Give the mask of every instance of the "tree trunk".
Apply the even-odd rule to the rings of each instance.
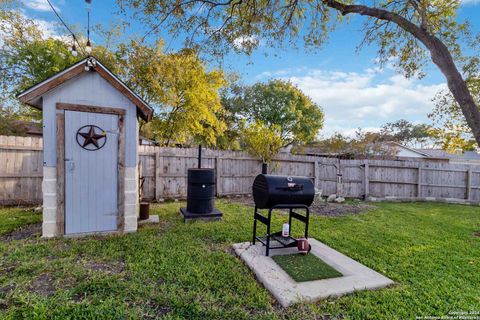
[[[431,54],[432,61],[436,64],[447,79],[447,84],[452,94],[460,107],[468,125],[471,129],[477,143],[480,147],[480,111],[475,103],[466,83],[458,70],[448,49],[438,38],[434,37],[431,47],[427,46]]]
[[[460,107],[468,125],[471,129],[477,143],[480,147],[480,111],[473,98],[469,90],[465,81],[458,70],[450,53],[447,46],[438,38],[428,33],[425,29],[418,26],[398,14],[382,9],[374,8],[361,5],[348,5],[332,0],[323,0],[327,6],[338,11],[343,15],[354,13],[375,18],[386,21],[392,22],[411,34],[423,44],[429,50],[433,63],[438,67],[445,77],[449,88]]]

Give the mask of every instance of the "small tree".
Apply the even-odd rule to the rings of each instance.
[[[283,145],[283,141],[279,134],[279,130],[278,126],[266,126],[262,123],[257,121],[244,129],[243,132],[243,139],[247,152],[253,156],[260,159],[264,165],[271,163],[274,158],[279,152]]]

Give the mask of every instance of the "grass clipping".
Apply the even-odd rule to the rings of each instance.
[[[314,255],[312,254],[303,255],[299,254],[289,254],[287,255],[278,255],[272,256],[272,259],[292,278],[297,282],[311,281],[339,277],[344,276],[336,270]]]

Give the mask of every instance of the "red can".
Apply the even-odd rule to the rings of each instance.
[[[305,255],[309,252],[311,247],[310,246],[307,239],[305,238],[301,238],[297,239],[297,248],[300,253]]]

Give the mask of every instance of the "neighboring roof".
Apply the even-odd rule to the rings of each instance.
[[[38,122],[18,120],[14,122],[14,126],[18,126],[22,128],[25,132],[25,134],[29,135],[38,136],[42,136],[43,134],[41,123]]]
[[[466,151],[462,153],[451,153],[447,151],[439,149],[418,149],[422,152],[426,153],[433,157],[440,157],[449,159],[454,160],[459,160],[480,161],[480,154],[474,151]]]
[[[416,153],[424,157],[431,157],[433,156],[428,154],[424,152],[423,153],[420,149],[416,149],[408,147],[393,141],[389,141],[385,143],[389,144],[394,145],[394,146],[402,148],[410,151],[414,153]]]
[[[38,98],[45,93],[84,72],[95,71],[114,87],[129,99],[137,108],[137,112],[145,121],[149,121],[153,115],[153,109],[140,97],[106,67],[94,57],[87,57],[53,76],[35,85],[21,93],[17,96],[20,101],[31,106],[41,109],[41,104]],[[89,63],[90,68],[86,70],[85,65]]]
[[[140,142],[142,142],[142,141],[151,143],[153,145],[159,145],[159,142],[156,141],[145,137],[140,135],[139,138]]]

